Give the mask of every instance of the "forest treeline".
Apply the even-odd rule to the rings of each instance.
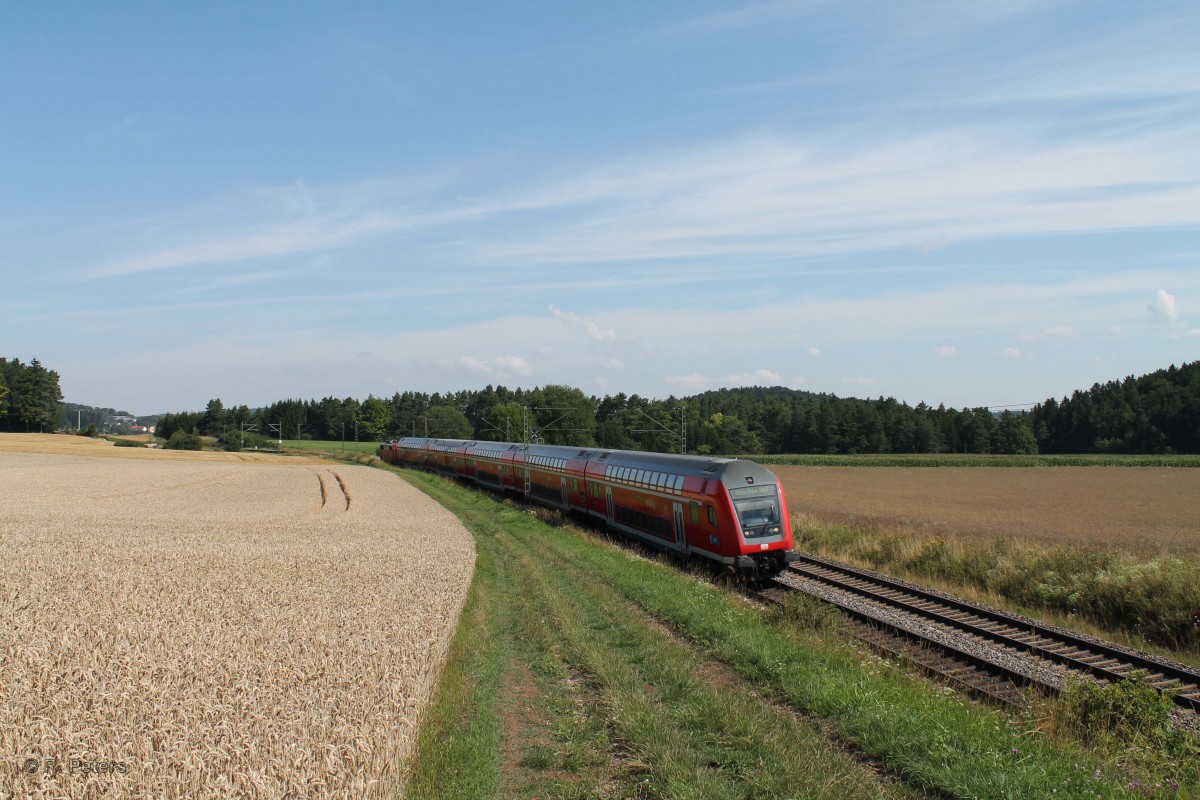
[[[11,360],[0,356],[0,432],[51,432],[57,428],[63,400],[57,371],[46,369],[35,357],[27,365],[15,358]]]
[[[525,390],[500,386],[449,393],[402,392],[389,398],[284,400],[254,411],[244,405],[227,410],[219,399],[210,401],[205,411],[162,415],[157,435],[169,438],[174,431],[220,436],[230,446],[246,437],[367,441],[410,435],[507,441],[533,440],[553,444],[679,452],[686,441],[687,452],[705,454],[760,453],[1066,453],[1107,452],[1200,453],[1200,361],[1144,375],[1097,385],[1058,400],[1049,399],[1025,413],[908,405],[891,398],[859,399],[773,387],[722,389],[684,398],[651,399],[622,393],[598,398],[571,387],[554,385]]]

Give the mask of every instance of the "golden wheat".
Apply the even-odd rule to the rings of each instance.
[[[475,556],[471,538],[452,515],[396,477],[361,466],[81,457],[0,453],[0,760],[0,798],[252,797],[382,797],[399,795],[419,716],[432,688],[466,595]]]

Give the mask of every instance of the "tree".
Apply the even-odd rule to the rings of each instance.
[[[221,400],[218,398],[209,401],[206,408],[201,426],[201,433],[212,436],[218,436],[226,429],[226,420],[227,416]]]
[[[530,402],[534,411],[533,428],[539,442],[550,444],[590,447],[595,445],[594,433],[596,428],[596,403],[580,390],[569,386],[551,384],[541,389],[531,392]]]
[[[448,405],[438,405],[430,408],[426,415],[430,437],[457,439],[468,439],[473,437],[474,431],[468,419],[459,408]]]
[[[370,394],[358,410],[357,420],[360,431],[360,436],[369,439],[382,440],[386,438],[392,418],[391,410],[385,401]]]
[[[45,369],[35,357],[27,366],[18,370],[10,385],[9,409],[11,414],[15,415],[16,422],[27,431],[38,431],[53,430],[60,414],[63,399],[59,385],[59,377],[55,371]],[[14,362],[19,368],[20,362]]]
[[[995,436],[995,452],[1005,454],[1029,454],[1038,452],[1037,442],[1026,415],[1019,415],[1006,410],[1000,416],[998,427]]]
[[[496,404],[489,409],[486,416],[486,423],[477,434],[479,438],[491,441],[501,441],[512,442],[521,440],[523,433],[522,429],[523,421],[523,409],[519,404],[510,402]]]

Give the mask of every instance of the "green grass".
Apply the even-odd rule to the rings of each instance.
[[[298,440],[288,440],[282,442],[283,448],[311,451],[336,452],[344,452],[364,454],[375,454],[379,447],[379,442],[369,441],[371,442]]]
[[[111,442],[118,447],[145,447],[145,442],[137,440],[128,439],[113,435],[103,435],[97,438],[100,438]]]
[[[1131,455],[1109,454],[1029,455],[954,454],[935,454],[818,455],[814,454],[748,455],[736,456],[766,464],[793,466],[915,467],[1086,467],[1090,466],[1151,467],[1200,467],[1200,455]]]
[[[548,526],[537,515],[434,477],[410,472],[403,476],[455,512],[476,538],[480,567],[438,698],[423,724],[416,767],[407,790],[412,797],[906,797],[1191,797],[1200,789],[1194,762],[1129,761],[1120,749],[1093,751],[1069,738],[1051,741],[1039,732],[1040,719],[1007,716],[945,693],[888,665],[829,642],[833,623],[804,607],[785,614],[758,609],[708,583],[573,530]],[[527,716],[512,719],[514,691]],[[795,618],[827,633],[802,630]],[[862,760],[893,779],[881,780]]]

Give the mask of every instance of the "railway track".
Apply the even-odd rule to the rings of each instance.
[[[1200,713],[1200,672],[1027,619],[986,608],[873,573],[805,554],[766,591],[765,600],[778,600],[771,594],[801,589],[838,606],[860,622],[858,635],[877,648],[902,656],[968,690],[1003,703],[1021,702],[1024,687],[1033,686],[1046,693],[1058,693],[1070,679],[1085,676],[1104,683],[1136,678],[1170,694],[1180,708]]]

